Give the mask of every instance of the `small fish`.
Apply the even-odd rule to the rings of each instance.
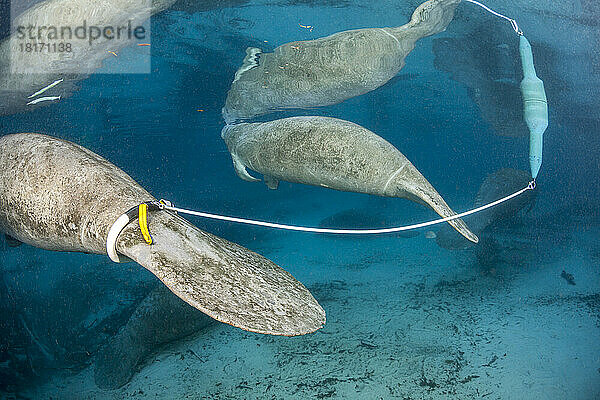
[[[136,45],[141,46],[150,46],[150,44],[148,43],[139,43]]]
[[[431,231],[427,231],[425,234],[425,238],[430,239],[434,239],[438,236],[437,235],[435,232]]]
[[[310,31],[311,33],[312,31],[314,27],[315,26],[308,25],[304,25],[300,24],[298,25],[302,28],[309,29]]]
[[[57,85],[63,81],[64,79],[60,78],[62,79],[57,80],[45,87],[36,92],[28,97],[29,98],[31,98],[41,94],[51,88]]]
[[[395,236],[401,238],[412,238],[416,237],[420,235],[420,232],[416,230],[408,230],[404,231],[401,231],[396,233]]]
[[[563,270],[561,274],[561,277],[566,280],[568,284],[573,285],[575,285],[574,276],[571,274]]]
[[[378,345],[375,344],[364,340],[360,340],[360,344],[359,345],[360,347],[364,347],[368,349],[374,349],[378,348]]]
[[[61,96],[46,96],[48,97],[44,97],[38,98],[27,103],[27,105],[32,105],[45,101],[49,101],[60,100],[61,98]]]
[[[113,51],[107,51],[110,53],[116,57],[117,57],[117,54]]]

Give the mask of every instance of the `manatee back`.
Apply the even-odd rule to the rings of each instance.
[[[226,100],[223,115],[228,124],[236,121],[247,120],[259,115],[282,109],[315,107],[335,104],[378,88],[387,82],[399,72],[404,65],[406,56],[412,51],[420,38],[438,33],[446,29],[460,0],[429,0],[419,6],[413,14],[410,22],[399,27],[385,28],[370,28],[345,31],[314,40],[290,42],[277,47],[273,53],[261,53],[259,49],[250,49],[252,57],[247,56],[237,73]]]
[[[349,98],[364,94],[384,84],[399,72],[403,66],[406,55],[414,48],[415,40],[409,40],[401,43],[390,33],[380,27],[340,32],[330,36],[309,41],[300,41],[288,43],[280,46],[272,53],[261,53],[256,59],[256,67],[245,69],[233,83],[227,97],[224,113],[227,122],[251,118],[258,115],[286,108],[310,107],[336,104]]]
[[[97,154],[70,142],[38,134],[14,134],[0,138],[0,230],[21,241],[40,248],[61,251],[78,251],[94,253],[105,253],[106,236],[111,225],[122,213],[141,202],[154,199],[124,172]]]

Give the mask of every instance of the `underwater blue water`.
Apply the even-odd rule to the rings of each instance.
[[[307,286],[328,314],[328,323],[320,332],[291,339],[250,334],[221,323],[160,348],[137,366],[131,382],[117,390],[100,390],[93,384],[94,359],[156,280],[138,264],[114,265],[104,256],[46,252],[26,246],[0,249],[0,262],[7,288],[3,296],[0,398],[278,398],[401,398],[592,399],[600,397],[600,220],[599,215],[600,117],[597,20],[584,19],[600,12],[594,3],[568,2],[571,8],[551,4],[496,1],[494,7],[517,17],[532,44],[539,77],[545,81],[551,120],[545,135],[544,159],[535,201],[511,220],[498,222],[487,250],[445,250],[426,238],[427,227],[414,237],[387,235],[364,238],[282,232],[190,217],[195,226],[240,244],[275,261]],[[107,58],[101,70],[81,81],[73,96],[33,111],[0,116],[0,133],[38,132],[72,141],[98,153],[120,167],[156,197],[168,199],[182,207],[280,223],[316,226],[329,220],[349,228],[405,225],[438,218],[431,210],[413,202],[281,182],[277,191],[237,178],[221,135],[223,106],[234,75],[250,45],[269,51],[286,42],[322,37],[342,30],[403,25],[419,2],[415,1],[255,1],[186,3],[151,17],[151,74],[106,74],[120,58]],[[496,64],[494,57],[449,60],[466,74],[460,80],[434,63],[434,41],[443,38],[476,38],[481,42],[507,43],[516,58],[518,42],[510,27],[464,1],[446,32],[418,41],[399,76],[376,90],[335,105],[312,110],[290,110],[260,118],[265,120],[294,115],[324,115],[356,122],[391,142],[420,170],[456,212],[469,210],[485,176],[505,167],[528,171],[528,137],[499,136],[482,111],[496,94],[494,108],[513,107],[500,93],[489,90]],[[111,321],[91,339],[83,334],[96,318]],[[562,269],[574,275],[576,285],[570,285],[560,276]],[[579,33],[571,49],[569,25]],[[44,357],[34,337],[53,355]],[[518,94],[519,75],[509,90]],[[76,331],[80,338],[56,338]],[[22,331],[22,317],[33,332]],[[94,303],[111,305],[103,313]],[[52,310],[43,310],[50,297]],[[85,314],[92,306],[97,317]]]

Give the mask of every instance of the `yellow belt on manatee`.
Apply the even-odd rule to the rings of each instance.
[[[149,232],[147,217],[148,211],[148,205],[145,203],[141,203],[138,208],[138,218],[140,229],[144,239],[148,245],[153,244],[153,239]]]

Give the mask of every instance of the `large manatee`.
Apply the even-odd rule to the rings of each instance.
[[[133,221],[126,225],[116,240],[116,250],[151,271],[174,293],[189,304],[217,320],[254,332],[285,335],[297,335],[312,332],[322,327],[325,321],[324,311],[305,287],[284,270],[265,258],[240,246],[200,230],[174,213],[160,210],[148,213],[148,226],[155,243],[147,245],[137,224]],[[49,250],[106,254],[108,232],[113,224],[120,216],[141,203],[156,200],[123,171],[96,154],[73,143],[39,134],[12,134],[0,138],[0,231],[22,242]]]
[[[236,73],[223,110],[223,117],[228,124],[280,109],[323,106],[335,104],[378,88],[395,76],[405,64],[405,59],[418,39],[444,31],[454,16],[454,10],[461,0],[428,0],[415,10],[409,23],[399,27],[362,29],[345,31],[311,41],[298,41],[284,44],[276,48],[273,53],[263,53],[259,48],[248,48],[243,64]]]
[[[288,118],[262,123],[243,123],[225,126],[221,134],[232,156],[234,167],[240,178],[250,181],[259,181],[248,173],[246,167],[263,174],[266,184],[274,190],[280,180],[325,187],[343,191],[364,193],[382,196],[406,198],[429,206],[442,217],[456,215],[435,189],[408,159],[390,143],[368,130],[354,123],[334,118],[310,116]],[[476,243],[478,239],[459,218],[448,222],[468,240]]]

